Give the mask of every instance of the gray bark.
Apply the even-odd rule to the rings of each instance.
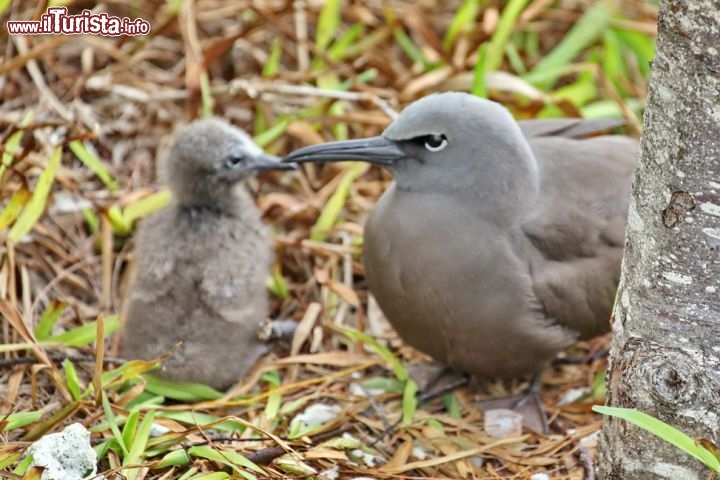
[[[633,187],[626,246],[616,313],[608,379],[608,405],[636,408],[672,425],[694,438],[705,437],[720,446],[720,2],[716,0],[667,0],[661,2],[656,57],[653,62],[639,163]],[[600,477],[607,479],[707,479],[711,471],[698,461],[654,436],[621,420],[605,418],[600,448]]]

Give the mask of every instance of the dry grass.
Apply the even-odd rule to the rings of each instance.
[[[26,470],[19,456],[33,440],[77,421],[91,429],[106,477],[199,478],[203,476],[310,477],[337,467],[340,478],[528,478],[539,471],[560,479],[593,478],[595,436],[602,420],[589,409],[602,401],[602,359],[555,367],[544,374],[543,400],[554,421],[551,435],[528,434],[498,441],[485,434],[481,413],[470,403],[474,393],[463,389],[420,406],[408,424],[400,420],[412,404],[402,398],[403,368],[388,363],[388,354],[406,364],[424,360],[393,335],[376,306],[368,305],[358,254],[364,219],[390,180],[380,169],[341,165],[307,166],[302,174],[269,175],[250,185],[267,220],[277,232],[277,265],[272,316],[299,319],[300,328],[287,357],[268,360],[253,377],[221,397],[200,388],[176,389],[137,376],[151,366],[135,361],[120,367],[102,358],[116,353],[119,304],[123,293],[122,274],[132,262],[131,237],[133,220],[167,201],[154,182],[154,166],[175,126],[210,111],[254,133],[258,142],[275,154],[328,139],[377,135],[403,105],[430,92],[452,88],[485,93],[509,106],[518,117],[624,115],[631,129],[638,130],[656,19],[654,6],[635,0],[612,12],[608,3],[577,0],[561,1],[460,2],[355,0],[346,2],[225,0],[110,2],[67,2],[72,14],[85,8],[149,20],[153,29],[148,37],[8,36],[5,20],[38,18],[47,5],[14,0],[0,17],[0,142],[4,167],[0,167],[0,297],[1,326],[0,414],[14,413],[1,423],[0,475],[19,479]],[[290,421],[296,413],[317,402],[340,407],[338,417],[314,432],[298,432]],[[150,439],[136,424],[151,413],[170,432]],[[607,337],[578,345],[571,354],[588,358],[607,346]],[[257,462],[264,473],[237,466],[238,458],[207,452],[231,450]],[[348,327],[364,331],[380,342],[377,348],[341,332]],[[559,405],[558,400],[578,388],[586,394],[574,403]],[[488,393],[497,394],[519,386],[492,384]],[[136,457],[122,449],[147,441]],[[361,389],[381,389],[383,394],[368,398]],[[167,398],[185,392],[185,402]]]

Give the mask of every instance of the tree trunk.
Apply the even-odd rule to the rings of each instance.
[[[720,446],[720,1],[716,0],[661,0],[656,55],[653,63],[640,157],[630,204],[626,249],[618,298],[608,376],[608,405],[636,408],[674,426],[694,438],[705,437]],[[709,479],[709,469],[693,458],[654,436],[621,420],[606,417],[600,445],[600,474],[604,479]]]

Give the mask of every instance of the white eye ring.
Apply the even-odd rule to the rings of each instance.
[[[443,150],[447,147],[448,143],[447,138],[443,135],[431,135],[424,141],[424,146],[428,151],[433,152],[438,152]],[[440,140],[440,143],[432,146],[431,141],[436,144],[437,140]]]

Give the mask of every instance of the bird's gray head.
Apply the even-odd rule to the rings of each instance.
[[[448,92],[427,96],[411,104],[386,129],[379,137],[323,144],[302,148],[285,157],[284,162],[324,162],[348,160],[360,160],[384,166],[390,170],[399,190],[436,192],[446,190],[478,196],[507,195],[516,198],[520,196],[534,196],[539,184],[536,163],[528,144],[517,124],[508,111],[499,104],[466,93]]]
[[[239,181],[256,172],[264,170],[288,170],[296,168],[292,163],[281,163],[279,158],[265,153],[245,132],[218,118],[205,118],[193,122],[179,129],[175,136],[168,155],[161,164],[161,175],[163,182],[168,185],[179,202],[185,205],[205,205],[214,206],[221,201],[231,199],[233,189]]]

